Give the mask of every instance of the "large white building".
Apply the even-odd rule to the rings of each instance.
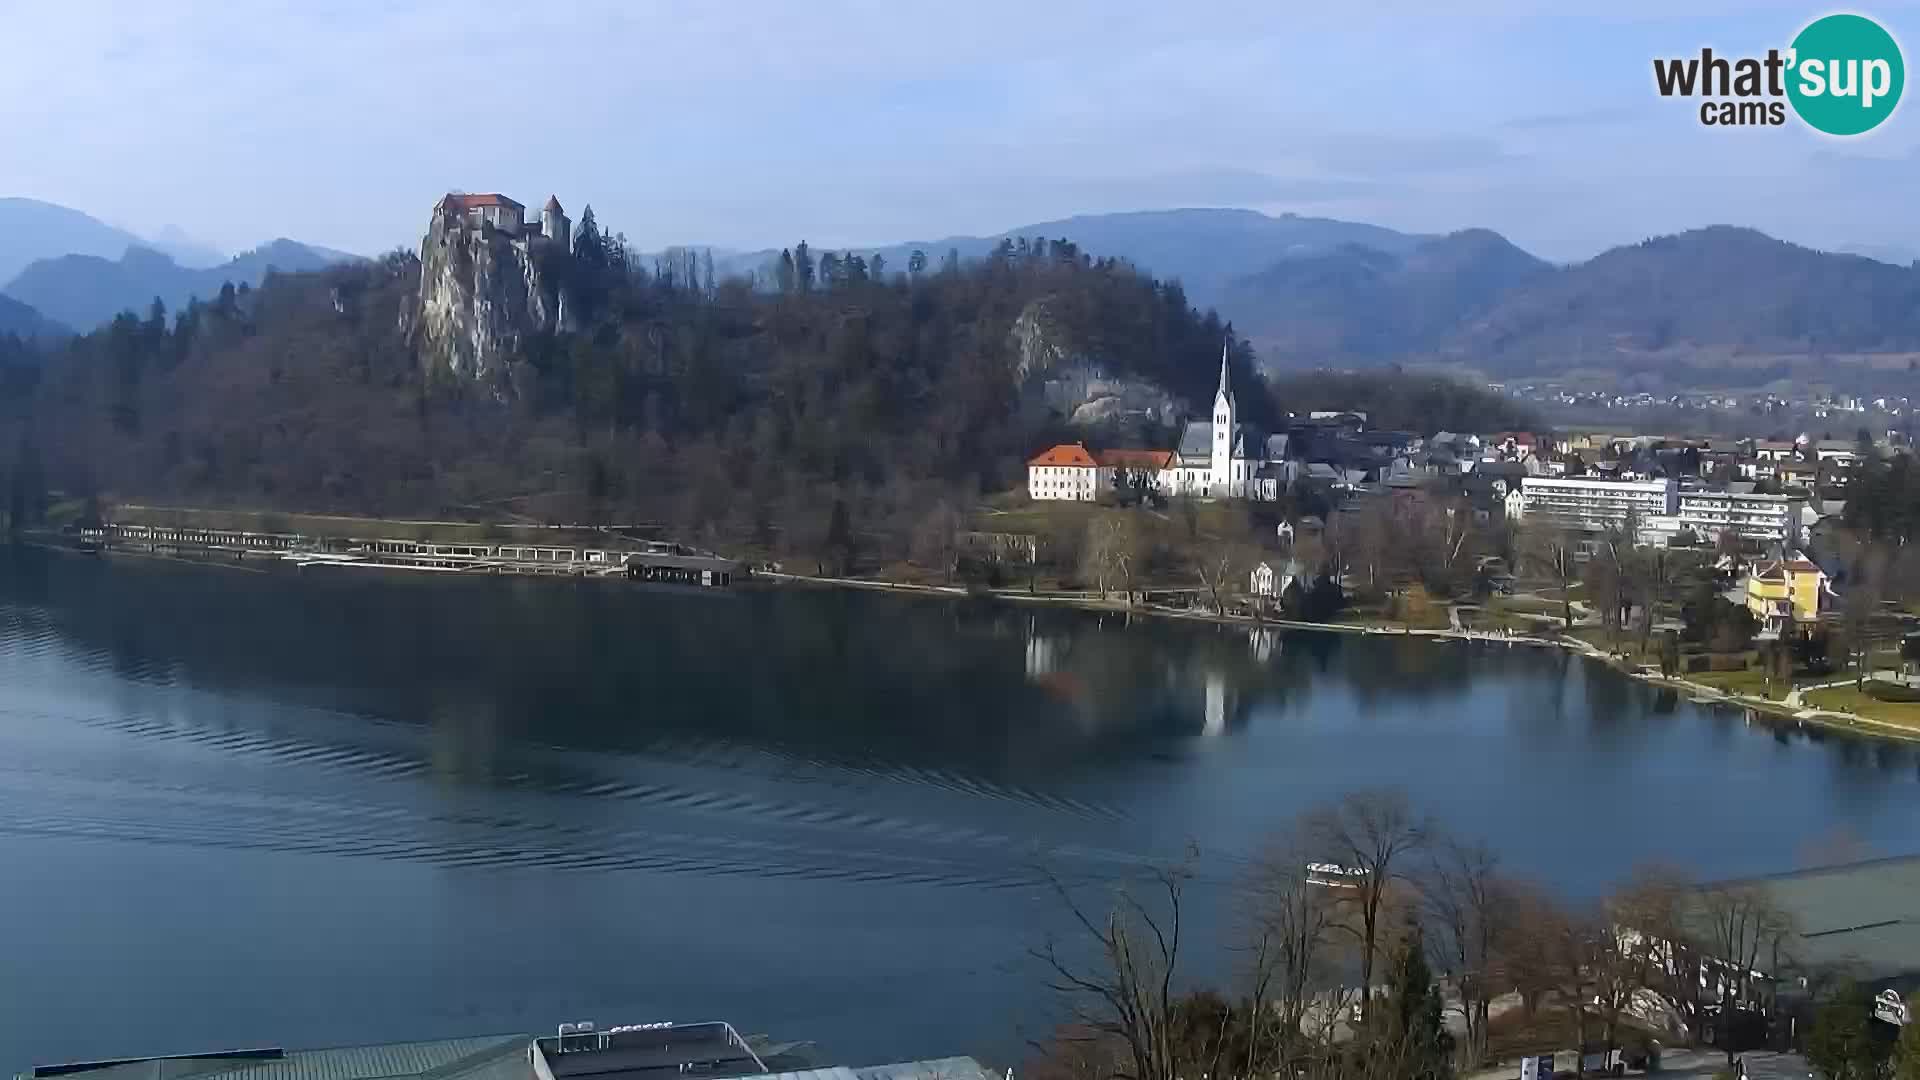
[[[1103,493],[1104,472],[1085,446],[1075,443],[1057,445],[1028,461],[1029,496],[1036,500],[1096,501]]]
[[[1676,482],[1670,479],[1643,481],[1614,481],[1573,478],[1529,477],[1521,487],[1527,519],[1544,519],[1565,527],[1594,532],[1626,528],[1631,522],[1637,531],[1651,518],[1672,518],[1678,513],[1678,492]]]
[[[1782,543],[1792,545],[1799,544],[1803,500],[1785,495],[1730,490],[1726,491],[1682,491],[1677,498],[1677,527],[1689,531],[1701,541],[1712,542],[1725,532],[1731,532],[1743,540],[1766,544]]]

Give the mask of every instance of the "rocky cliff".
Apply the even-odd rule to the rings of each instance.
[[[420,249],[420,281],[416,304],[402,315],[402,329],[416,345],[426,368],[465,380],[490,384],[496,394],[511,394],[513,382],[512,362],[521,355],[521,346],[528,336],[571,329],[564,290],[556,279],[562,253],[550,250],[538,241],[517,240],[489,227],[471,227],[437,211]]]
[[[1047,302],[1043,299],[1030,303],[1011,327],[1012,344],[1016,352],[1015,376],[1026,402],[1065,417],[1073,425],[1087,427],[1127,421],[1169,425],[1187,411],[1185,405],[1152,380],[1116,373],[1102,358],[1075,347],[1068,334],[1049,313]]]

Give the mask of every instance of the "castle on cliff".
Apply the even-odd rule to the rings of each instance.
[[[527,219],[524,205],[499,193],[478,194],[450,192],[436,203],[433,212],[433,228],[437,231],[452,229],[492,229],[505,234],[523,248],[536,241],[557,243],[564,252],[571,249],[571,223],[555,196],[550,195],[537,222]]]

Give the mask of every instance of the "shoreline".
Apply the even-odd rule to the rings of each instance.
[[[1031,593],[1019,588],[975,589],[884,580],[759,571],[734,587],[802,587],[852,589],[950,599],[978,599],[1001,603],[1047,605],[1105,614],[1116,614],[1239,627],[1445,640],[1564,650],[1647,684],[1687,693],[1694,704],[1724,704],[1762,713],[1778,721],[1905,744],[1920,744],[1920,726],[1905,726],[1850,713],[1788,706],[1784,702],[1736,694],[1679,676],[1668,677],[1640,665],[1628,664],[1587,641],[1565,635],[1518,634],[1510,636],[1466,629],[1428,629],[1364,623],[1318,622],[1280,618],[1261,618],[1144,604],[1132,605],[1082,594]],[[145,559],[259,573],[271,572],[257,566],[243,566],[236,560],[182,558],[158,553],[117,550],[98,552],[99,557]],[[20,537],[29,546],[77,555],[86,553],[46,538]],[[390,567],[403,574],[408,568]]]
[[[1133,605],[1081,595],[1039,594],[1017,589],[974,590],[958,586],[937,586],[873,579],[833,577],[776,572],[757,572],[753,580],[788,587],[848,588],[941,598],[1051,605],[1106,614],[1123,614],[1230,626],[1448,640],[1563,650],[1650,685],[1689,693],[1692,703],[1729,705],[1761,712],[1781,721],[1902,743],[1920,744],[1920,727],[1909,727],[1851,713],[1805,708],[1797,709],[1775,700],[1750,697],[1622,661],[1589,642],[1564,635],[1504,635],[1470,630],[1408,628],[1366,623],[1324,623],[1278,618],[1263,618],[1144,605]]]

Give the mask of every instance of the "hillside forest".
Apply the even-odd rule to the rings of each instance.
[[[418,259],[409,252],[314,272],[270,276],[258,289],[225,287],[210,301],[122,314],[98,331],[48,346],[0,336],[0,440],[12,492],[141,498],[200,505],[605,523],[658,522],[717,544],[739,542],[770,550],[818,547],[833,529],[843,544],[867,533],[884,545],[930,506],[1014,485],[1025,457],[1058,432],[1053,419],[1021,409],[1009,328],[1024,309],[1042,299],[1060,333],[1115,365],[1198,401],[1210,397],[1224,326],[1190,307],[1179,285],[1158,283],[1117,260],[1091,258],[1066,243],[1010,242],[979,262],[914,260],[897,269],[796,245],[776,291],[715,279],[696,259],[641,266],[618,239],[602,234],[587,215],[565,274],[582,329],[535,339],[516,362],[535,377],[513,381],[532,389],[510,400],[433,371],[399,329],[418,285]],[[1245,347],[1235,348],[1238,377],[1253,385]]]

